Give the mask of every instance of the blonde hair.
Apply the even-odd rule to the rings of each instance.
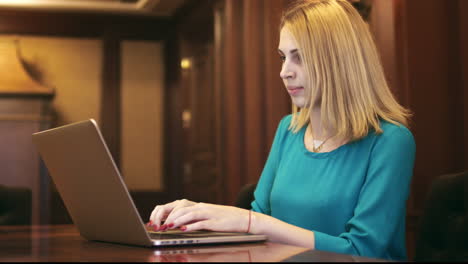
[[[300,110],[293,104],[293,116],[289,129],[296,132],[309,123],[311,116],[311,106],[317,100],[321,107],[321,119],[323,124],[329,124],[327,131],[333,131],[334,136],[351,141],[365,137],[372,128],[377,133],[382,133],[379,118],[397,125],[402,124],[408,127],[408,119],[411,115],[410,111],[401,106],[395,99],[388,86],[376,47],[368,26],[354,7],[347,0],[303,0],[298,1],[283,13],[280,28],[286,27],[294,37],[307,78],[307,87],[309,87],[308,104]]]

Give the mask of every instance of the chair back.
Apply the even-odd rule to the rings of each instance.
[[[440,176],[434,180],[430,189],[420,221],[418,236],[416,240],[415,256],[414,261],[468,261],[468,171],[460,173]]]
[[[10,186],[0,185],[0,225],[27,225],[31,224],[32,198],[32,193],[30,189],[23,187],[14,187]]]
[[[243,186],[239,192],[235,205],[237,207],[250,210],[251,208],[251,204],[254,199],[254,192],[257,184],[255,183],[251,183]]]

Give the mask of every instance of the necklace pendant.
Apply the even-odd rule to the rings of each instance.
[[[320,145],[320,146],[316,148],[314,147],[313,146],[313,151],[316,152],[320,152],[320,151],[322,147],[322,145]]]

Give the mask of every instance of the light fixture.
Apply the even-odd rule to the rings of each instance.
[[[182,59],[180,64],[182,69],[189,69],[191,66],[191,60],[188,58],[184,58]]]

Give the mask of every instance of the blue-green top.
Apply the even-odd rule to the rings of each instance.
[[[308,151],[304,144],[305,127],[295,134],[288,129],[292,116],[288,115],[281,120],[274,139],[271,150],[254,194],[255,199],[252,203],[252,210],[269,215],[288,223],[313,231],[315,235],[315,248],[319,250],[363,256],[396,260],[406,260],[405,229],[406,203],[409,193],[415,157],[415,143],[412,133],[402,125],[398,126],[385,121],[381,121],[382,134],[377,134],[372,131],[363,139],[346,144],[330,152],[316,153]]]

